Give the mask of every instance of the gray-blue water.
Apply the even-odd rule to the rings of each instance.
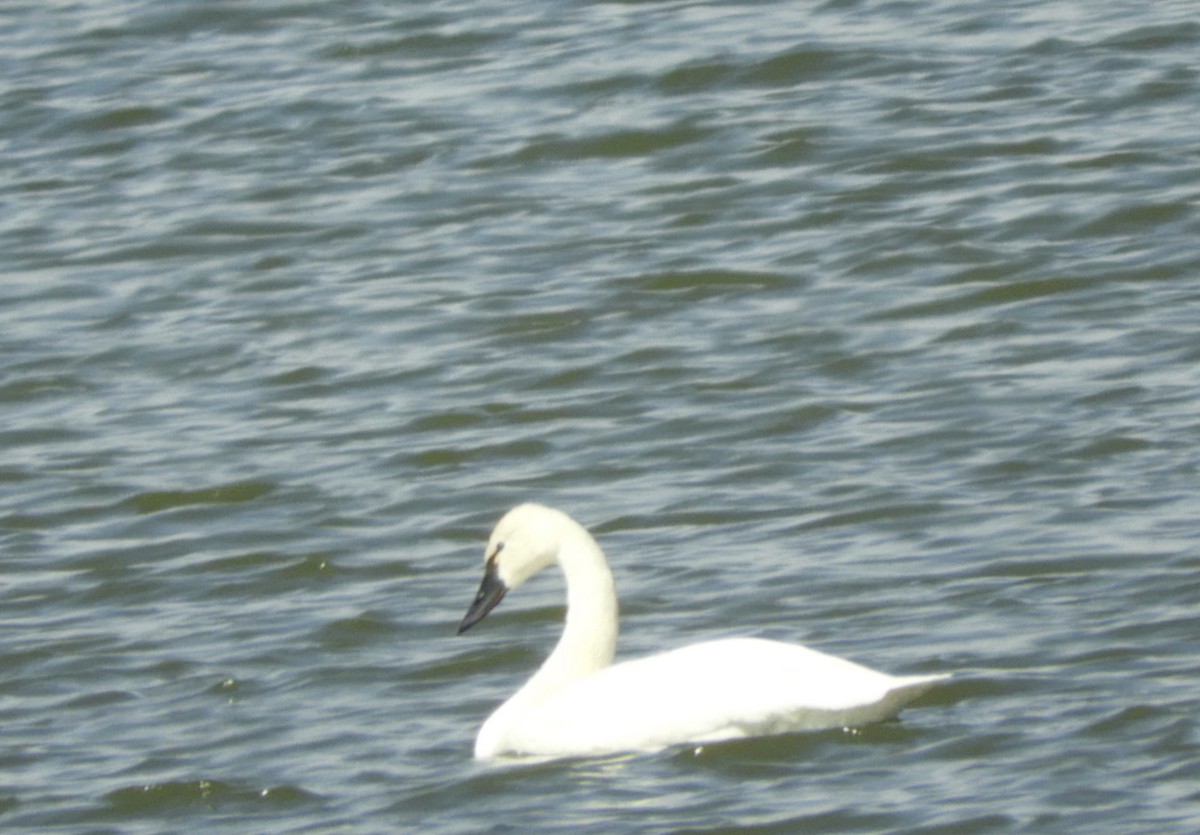
[[[1200,9],[1190,2],[357,2],[79,2],[0,6],[0,828],[7,832],[486,832],[1193,833],[1200,828]],[[594,530],[613,563],[623,606],[622,657],[731,633],[801,642],[895,673],[956,673],[897,724],[615,759],[496,769],[471,761],[478,723],[539,664],[560,629],[561,583],[548,576],[520,590],[466,637],[453,634],[478,584],[483,541],[498,515],[526,498],[561,506]]]

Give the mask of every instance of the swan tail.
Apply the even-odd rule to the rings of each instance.
[[[905,707],[922,696],[936,685],[950,678],[950,674],[936,674],[934,675],[900,677],[896,686],[890,688],[881,701],[883,718],[889,718],[896,715]]]

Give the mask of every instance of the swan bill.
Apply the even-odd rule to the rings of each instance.
[[[494,559],[487,563],[484,577],[476,596],[460,625],[456,634],[462,634],[483,619],[494,607],[500,603],[507,591],[507,587],[499,577]]]

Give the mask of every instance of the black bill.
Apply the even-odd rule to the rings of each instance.
[[[462,634],[484,618],[503,598],[508,589],[498,575],[495,561],[489,561],[486,566],[485,575],[475,598],[460,625],[457,634]]]

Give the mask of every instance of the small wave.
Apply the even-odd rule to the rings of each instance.
[[[275,485],[263,482],[247,481],[191,490],[153,491],[140,493],[130,498],[128,502],[137,512],[145,514],[155,513],[195,504],[234,504],[252,501],[274,492]]]
[[[317,801],[319,796],[298,787],[288,785],[257,787],[246,783],[201,779],[188,781],[171,781],[130,786],[114,790],[104,797],[110,810],[124,816],[158,815],[166,813],[178,813],[194,808],[209,810],[215,808],[252,808],[267,804],[274,806],[294,806]]]

